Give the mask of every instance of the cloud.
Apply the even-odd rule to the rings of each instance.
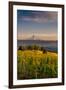
[[[57,34],[52,33],[50,34],[40,34],[42,33],[38,34],[39,33],[33,34],[28,34],[30,33],[26,34],[28,33],[22,33],[24,34],[21,33],[17,35],[17,39],[20,40],[34,40],[32,39],[37,40],[57,40]]]
[[[46,23],[49,22],[53,22],[57,21],[57,12],[44,11],[30,11],[29,15],[27,10],[27,12],[25,16],[24,14],[19,17],[18,19],[24,21],[30,21],[40,23],[44,23],[42,22]]]

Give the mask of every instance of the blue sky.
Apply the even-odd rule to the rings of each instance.
[[[57,22],[58,18],[57,20],[58,16],[57,18],[57,12],[49,11],[39,11],[25,10],[17,10],[17,39],[21,39],[19,40],[23,39],[27,39],[31,38],[34,33],[35,39],[46,40],[57,40],[57,33],[58,29],[57,31],[58,25],[57,27],[58,20]]]

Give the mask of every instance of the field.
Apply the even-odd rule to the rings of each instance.
[[[48,51],[45,53],[44,53],[40,50],[27,50],[21,51],[23,50],[18,50],[17,53],[17,79],[21,80],[24,79],[34,79],[49,78],[56,78],[58,75],[58,69],[57,71],[58,67],[58,57],[57,53],[49,52]]]

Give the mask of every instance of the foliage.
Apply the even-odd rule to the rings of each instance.
[[[25,50],[24,46],[19,46],[18,50]]]
[[[58,57],[56,53],[52,53],[50,52],[44,53],[40,50],[27,50],[21,51],[23,50],[18,50],[17,53],[17,75],[18,73],[17,78],[20,79],[33,79],[48,78],[56,78],[58,75],[57,76],[58,72],[58,64],[57,66],[58,61]],[[37,48],[36,46],[35,49]]]
[[[40,46],[34,44],[34,45],[23,46],[19,46],[18,50],[23,50],[21,51],[26,50],[40,50],[44,53],[48,53],[47,52],[46,48],[45,50],[44,47],[40,47]]]

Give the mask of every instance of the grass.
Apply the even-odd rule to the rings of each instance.
[[[47,50],[47,53],[44,53],[40,50],[27,50],[21,51],[23,50],[18,50],[17,53],[17,78],[21,80],[24,79],[33,79],[48,78],[56,78],[58,75],[58,57],[57,53],[49,52]]]

